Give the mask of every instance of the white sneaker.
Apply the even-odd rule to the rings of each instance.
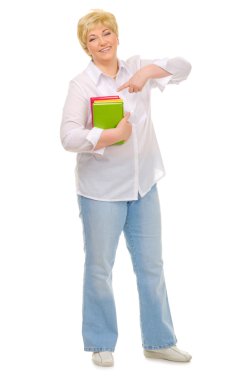
[[[100,352],[94,352],[92,355],[92,361],[97,365],[105,367],[110,367],[114,365],[113,355],[112,352],[108,351],[102,351]]]
[[[144,350],[144,353],[145,357],[150,358],[162,359],[171,361],[180,362],[188,362],[191,360],[192,356],[188,353],[179,349],[175,344],[174,346],[167,348],[155,350]]]

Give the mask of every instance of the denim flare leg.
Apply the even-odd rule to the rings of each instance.
[[[116,310],[112,285],[112,272],[117,248],[120,236],[123,230],[128,249],[130,253],[134,271],[136,276],[139,300],[142,346],[148,350],[169,347],[176,344],[177,340],[174,331],[169,305],[163,269],[161,234],[161,220],[159,198],[156,183],[144,197],[138,196],[138,200],[130,201],[98,201],[78,195],[78,201],[83,229],[84,248],[85,256],[83,287],[82,332],[85,351],[114,351],[118,336]]]

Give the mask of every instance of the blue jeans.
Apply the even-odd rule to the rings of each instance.
[[[168,300],[164,275],[161,245],[161,224],[160,207],[157,186],[156,183],[144,197],[138,196],[138,200],[130,201],[98,201],[78,195],[78,201],[83,229],[85,259],[83,289],[83,315],[82,332],[85,351],[114,351],[118,336],[116,310],[112,285],[112,270],[120,235],[124,232],[127,247],[131,256],[134,271],[136,276],[140,311],[140,322],[142,341],[142,346],[146,349],[159,349],[172,346],[177,342],[173,326]]]

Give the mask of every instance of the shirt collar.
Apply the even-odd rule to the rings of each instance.
[[[94,63],[91,59],[85,71],[90,77],[97,86],[101,76],[106,76]],[[125,61],[121,60],[118,59],[119,65],[118,75],[121,71],[121,70],[125,70],[129,72],[129,69],[128,69]]]

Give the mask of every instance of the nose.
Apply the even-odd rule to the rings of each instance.
[[[99,39],[100,44],[103,45],[106,43],[105,38],[102,36],[100,36]]]

